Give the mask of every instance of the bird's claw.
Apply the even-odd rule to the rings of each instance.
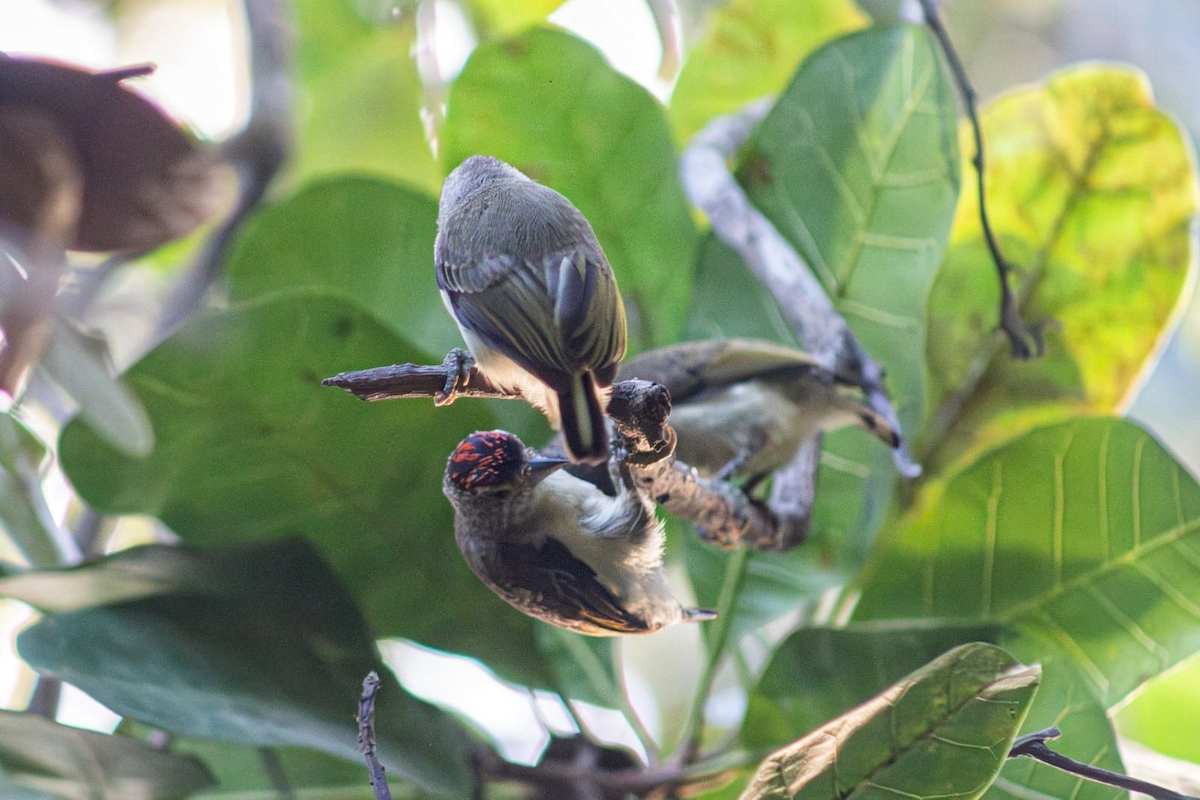
[[[445,406],[453,403],[461,390],[465,389],[468,383],[471,371],[475,364],[475,359],[469,352],[459,348],[454,348],[446,354],[442,365],[446,372],[446,380],[443,389],[436,394],[434,398],[435,407]]]

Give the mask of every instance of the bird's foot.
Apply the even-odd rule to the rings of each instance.
[[[442,365],[447,374],[445,385],[434,397],[435,406],[444,406],[453,403],[460,391],[466,388],[471,371],[475,364],[475,359],[469,352],[460,348],[454,348],[447,353]]]

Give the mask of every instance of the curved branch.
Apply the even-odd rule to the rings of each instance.
[[[869,405],[899,431],[899,422],[883,382],[883,367],[861,346],[803,259],[767,218],[755,208],[727,166],[773,106],[771,97],[752,102],[734,114],[715,118],[691,139],[680,160],[683,185],[691,201],[707,214],[715,234],[741,257],[749,270],[774,297],[784,317],[805,350],[833,371],[853,376],[863,388]],[[892,453],[898,470],[907,477],[916,477],[921,471],[904,443]]]
[[[1170,790],[1155,784],[1081,762],[1050,749],[1046,744],[1047,740],[1058,738],[1062,733],[1056,726],[1020,737],[1012,745],[1008,757],[1013,758],[1025,756],[1088,780],[1143,794],[1158,800],[1197,800],[1197,798]]]

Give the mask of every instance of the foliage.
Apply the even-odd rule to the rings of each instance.
[[[744,720],[723,731],[737,745],[726,760],[708,756],[718,723],[701,724],[712,685],[701,682],[690,719],[664,718],[666,743],[699,731],[701,797],[831,797],[882,794],[1110,799],[1116,792],[1005,755],[1016,734],[1059,724],[1064,753],[1120,770],[1109,712],[1147,680],[1200,650],[1200,486],[1155,438],[1118,414],[1157,351],[1191,270],[1196,181],[1187,144],[1134,71],[1114,66],[1081,66],[1000,98],[982,115],[991,164],[989,207],[1007,255],[1022,267],[1018,296],[1026,316],[1056,319],[1043,361],[1014,363],[997,343],[995,273],[980,239],[967,137],[940,54],[920,27],[872,27],[850,3],[735,0],[719,9],[690,53],[668,107],[610,66],[590,44],[539,22],[557,2],[466,3],[482,40],[450,89],[436,160],[424,136],[412,17],[381,17],[370,2],[299,3],[299,85],[308,98],[296,157],[275,198],[252,215],[231,248],[219,298],[136,362],[112,391],[117,418],[83,414],[63,427],[56,452],[78,498],[105,515],[152,514],[183,542],[127,550],[65,568],[36,482],[49,455],[17,409],[0,417],[0,520],[19,566],[6,567],[0,592],[45,614],[17,640],[27,664],[81,687],[127,719],[118,735],[81,734],[26,715],[0,715],[0,785],[9,797],[75,798],[83,784],[135,786],[140,797],[208,796],[249,797],[269,789],[254,748],[269,748],[299,796],[370,797],[356,754],[352,716],[362,676],[380,669],[379,742],[398,797],[468,792],[471,747],[499,745],[446,711],[411,696],[382,665],[374,640],[391,636],[478,659],[507,681],[629,713],[614,644],[544,627],[503,604],[469,572],[453,542],[451,512],[440,491],[446,455],[466,432],[508,424],[510,412],[463,400],[445,409],[417,400],[366,405],[319,383],[337,372],[408,361],[434,364],[459,338],[437,295],[431,261],[440,179],[471,152],[496,154],[570,197],[592,222],[626,296],[634,348],[723,334],[792,340],[776,304],[722,243],[701,232],[678,179],[679,143],[710,119],[770,90],[781,95],[732,167],[747,194],[811,266],[856,335],[885,366],[906,436],[926,468],[920,480],[900,482],[885,447],[858,430],[826,437],[811,541],[791,553],[719,553],[672,519],[667,534],[700,603],[721,608],[700,658],[709,678],[730,665],[748,702]],[[177,737],[168,754],[143,745],[147,725]],[[550,434],[537,419],[518,430],[533,442]]]

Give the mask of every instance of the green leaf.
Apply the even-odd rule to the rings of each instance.
[[[59,563],[59,553],[49,526],[53,523],[39,488],[41,472],[49,451],[35,434],[10,414],[0,414],[0,521],[6,534],[28,563],[37,566],[47,566]]]
[[[402,13],[377,25],[354,12],[347,0],[308,0],[295,6],[299,36],[299,69],[305,92],[298,100],[300,109],[299,141],[289,174],[297,182],[321,173],[359,171],[386,175],[432,192],[440,191],[442,175],[433,157],[420,116],[423,100],[423,90],[412,53],[416,35],[414,13]]]
[[[807,262],[866,349],[882,362],[888,373],[888,386],[907,435],[916,434],[925,412],[925,358],[927,298],[941,260],[958,193],[959,178],[954,93],[939,60],[936,47],[920,27],[877,28],[846,36],[818,50],[806,61],[756,133],[737,173],[751,198]]]
[[[1058,726],[1063,736],[1053,742],[1053,749],[1078,761],[1120,773],[1125,772],[1112,723],[1106,710],[1091,692],[1090,682],[1073,662],[1069,653],[1060,649],[1056,643],[1042,639],[1026,631],[1009,630],[999,643],[1023,661],[1037,661],[1042,664],[1043,675],[1040,687],[1020,733],[1027,734]],[[990,800],[1029,800],[1032,792],[1043,797],[1071,798],[1075,800],[1115,800],[1126,796],[1123,791],[1103,784],[1082,780],[1076,776],[1028,758],[1008,759],[986,796]]]
[[[924,415],[925,304],[953,213],[958,181],[953,91],[942,74],[936,51],[920,29],[904,27],[868,31],[843,37],[817,51],[804,64],[759,129],[738,173],[752,199],[807,260],[862,343],[884,364],[906,434],[914,432]],[[867,556],[890,501],[896,471],[886,449],[856,429],[825,437],[810,544],[794,555],[753,555],[739,594],[734,631],[749,630],[795,607],[817,587],[855,574]],[[794,345],[775,304],[725,246],[710,241],[703,253],[688,332],[693,336],[732,335],[764,336]],[[722,556],[694,551],[688,566],[702,602],[719,592]]]
[[[689,50],[670,101],[671,118],[680,140],[689,138],[713,117],[732,112],[748,102],[782,90],[800,62],[815,48],[829,40],[862,26],[866,19],[849,0],[736,0],[724,4],[713,13],[702,36]]]
[[[704,237],[697,260],[695,281],[687,317],[685,338],[692,340],[741,337],[773,340],[797,346],[795,335],[783,317],[777,304],[770,293],[750,272],[737,253],[711,233]]]
[[[1025,319],[1056,319],[1058,329],[1048,332],[1046,357],[1030,362],[1014,361],[993,335],[998,319],[998,287],[993,264],[981,241],[974,173],[968,172],[947,258],[931,299],[930,326],[938,332],[929,342],[928,356],[933,406],[939,406],[930,435],[920,443],[926,465],[934,470],[968,459],[994,444],[1029,428],[1078,414],[1118,412],[1168,332],[1194,259],[1191,227],[1197,208],[1196,168],[1183,132],[1156,106],[1143,76],[1125,68],[1089,65],[1063,72],[1040,85],[1013,92],[996,101],[982,116],[988,167],[988,212],[1007,259],[1019,268],[1015,285]],[[973,145],[963,145],[964,156],[973,155]]]
[[[678,178],[676,151],[662,106],[643,88],[614,70],[594,47],[560,30],[534,29],[509,40],[482,44],[476,49],[451,90],[446,120],[440,135],[444,164],[451,168],[473,153],[488,153],[502,159],[567,196],[589,220],[613,268],[627,302],[631,351],[673,342],[683,328],[698,236]]]
[[[202,764],[192,757],[161,752],[133,739],[62,726],[40,716],[0,710],[0,794],[13,800],[128,800],[131,796],[144,800],[177,800],[211,785],[212,778]]]
[[[466,9],[475,23],[483,32],[485,36],[494,37],[517,32],[545,18],[563,4],[563,0],[465,0]]]
[[[554,676],[556,689],[565,697],[609,708],[620,708],[620,697],[623,691],[618,674],[612,639],[584,636],[547,625],[538,625],[536,633],[539,646]]]
[[[989,453],[959,473],[898,524],[868,564],[855,619],[908,618],[922,616],[992,620],[1018,625],[1067,652],[1104,706],[1110,707],[1149,678],[1200,649],[1200,505],[1200,487],[1158,442],[1131,422],[1103,418],[1075,420],[1034,430]]]
[[[852,624],[844,629],[812,628],[796,630],[778,646],[750,697],[742,729],[743,744],[754,749],[773,748],[863,702],[884,686],[955,646],[979,640],[998,645],[1028,663],[1042,663],[1042,681],[1020,732],[1029,733],[1057,725],[1065,732],[1054,748],[1080,761],[1117,771],[1123,770],[1110,721],[1073,663],[1053,645],[997,623],[921,619],[901,622]],[[1104,785],[1079,781],[1076,777],[1028,759],[1009,760],[988,792],[989,797],[1028,798],[1031,789],[1047,797],[1073,797],[1077,800],[1112,800],[1119,792]]]
[[[192,320],[127,372],[127,380],[147,408],[158,436],[153,453],[141,460],[118,454],[85,425],[74,421],[63,432],[59,450],[65,470],[81,496],[104,514],[143,513],[159,517],[187,542],[200,545],[243,543],[290,535],[301,535],[316,544],[353,593],[379,636],[403,636],[434,647],[482,658],[507,677],[539,685],[546,677],[534,646],[533,621],[505,605],[473,576],[455,545],[451,510],[440,490],[446,457],[466,432],[494,427],[493,419],[480,405],[462,402],[443,409],[421,400],[365,404],[336,389],[320,386],[320,379],[338,372],[406,361],[429,363],[429,357],[386,329],[360,307],[335,298],[301,293],[278,295]]]
[[[732,607],[727,614],[730,626],[729,641],[734,642],[771,621],[795,611],[805,598],[815,599],[823,592],[839,584],[841,576],[822,566],[818,542],[785,553],[765,552],[748,554]],[[701,541],[691,529],[679,523],[677,536],[683,539],[683,553],[689,577],[695,590],[697,603],[701,607],[716,608],[722,593],[722,588],[730,573],[731,561],[739,556],[736,552],[720,550]],[[711,632],[712,626],[704,626],[705,636]]]
[[[949,796],[976,797],[983,793],[1003,765],[1013,739],[1029,707],[1040,678],[1039,666],[1023,666],[1001,649],[977,642],[954,649],[866,702],[768,757],[741,797],[745,800],[773,797],[800,798],[840,798],[859,791],[864,796],[902,795],[912,797]]]
[[[385,676],[376,711],[381,760],[393,771],[428,788],[451,793],[465,789],[467,734],[448,715],[408,695],[381,665],[370,630],[345,588],[309,543],[290,539],[224,551],[184,551],[163,561],[182,569],[180,584],[125,603],[52,613],[17,637],[19,655],[37,670],[74,684],[116,712],[179,735],[266,746],[309,746],[350,759],[358,759],[354,718],[363,678],[372,669]],[[102,560],[99,569],[111,572],[124,553]],[[86,564],[69,572],[80,575],[92,568]],[[146,558],[134,555],[134,565],[144,564]],[[196,587],[197,575],[207,579]],[[161,576],[169,586],[172,575]]]
[[[116,372],[112,364],[106,340],[100,335],[86,334],[76,328],[70,321],[61,318],[56,321],[52,338],[39,365],[80,407],[79,413],[112,445],[132,456],[143,456],[153,448],[154,433],[144,409]]]
[[[1200,732],[1191,723],[1200,716],[1200,657],[1193,656],[1182,666],[1148,682],[1129,703],[1121,707],[1115,715],[1115,721],[1123,736],[1141,743],[1165,755],[1200,763]]]
[[[742,742],[751,749],[772,748],[794,739],[797,733],[814,729],[871,698],[878,691],[957,646],[976,641],[999,643],[1001,626],[981,624],[940,624],[935,620],[924,620],[905,625],[882,626],[862,623],[846,629],[802,628],[792,633],[777,646],[767,666],[748,699],[748,707],[742,727]]]
[[[227,267],[232,298],[243,299],[294,289],[320,288],[358,302],[394,331],[437,358],[454,346],[462,346],[459,331],[441,301],[435,280],[432,254],[436,232],[437,203],[426,195],[383,180],[350,176],[317,181],[255,216],[240,239]]]

